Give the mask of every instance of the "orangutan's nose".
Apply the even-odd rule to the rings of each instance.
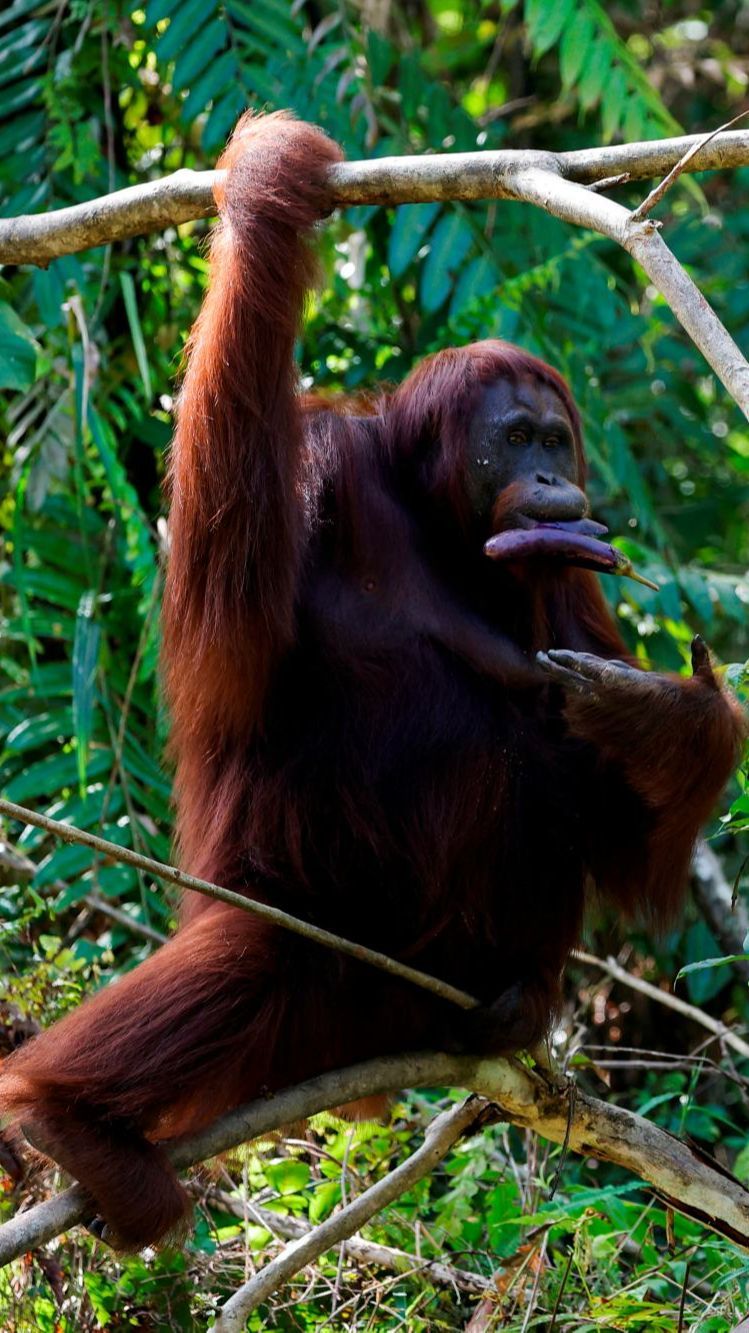
[[[536,481],[542,484],[551,486],[559,484],[556,476],[550,473],[540,471],[536,473]]]

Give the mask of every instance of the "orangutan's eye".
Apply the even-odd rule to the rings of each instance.
[[[511,445],[523,445],[527,443],[527,438],[526,434],[523,430],[513,429],[508,436],[508,440]]]

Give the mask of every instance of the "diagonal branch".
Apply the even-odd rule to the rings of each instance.
[[[668,248],[659,233],[657,224],[648,219],[638,221],[630,211],[610,198],[588,190],[546,169],[532,167],[514,172],[508,185],[516,199],[535,204],[560,219],[599,232],[623,247],[641,266],[742,411],[749,419],[749,364],[705,298]]]
[[[664,991],[652,983],[629,972],[612,957],[604,959],[582,950],[575,950],[572,956],[574,960],[586,965],[596,967],[621,984],[678,1013],[710,1031],[717,1038],[745,1058],[749,1058],[749,1043],[725,1024],[670,991]]]
[[[114,861],[131,866],[157,878],[233,906],[257,916],[271,924],[290,931],[326,948],[332,949],[414,984],[464,1009],[477,1008],[478,1000],[448,983],[428,975],[380,952],[344,938],[265,903],[193,876],[181,870],[85,831],[4,799],[0,799],[0,814],[42,829],[64,842],[85,846]]]
[[[335,1245],[357,1232],[366,1222],[431,1172],[462,1136],[499,1119],[498,1109],[484,1099],[470,1095],[465,1101],[437,1116],[428,1127],[423,1144],[404,1162],[313,1230],[293,1241],[275,1258],[248,1281],[224,1304],[213,1327],[216,1333],[241,1333],[250,1314],[277,1289]]]
[[[749,114],[749,110],[744,110],[723,125],[705,135],[701,142],[696,143],[690,147],[684,155],[659,183],[649,193],[633,212],[632,217],[638,221],[647,216],[678,179],[688,168],[690,161],[700,153],[709,142],[744,118]]]
[[[497,1291],[493,1279],[476,1272],[455,1267],[452,1263],[417,1255],[412,1252],[352,1235],[345,1238],[345,1258],[366,1268],[377,1267],[398,1274],[421,1278],[425,1283],[448,1286],[475,1295],[482,1296]],[[252,1221],[268,1230],[276,1239],[296,1240],[314,1230],[309,1222],[290,1213],[285,1214],[273,1211],[246,1198],[241,1199],[219,1188],[202,1189],[191,1185],[191,1192],[202,1200],[216,1205],[242,1222]]]

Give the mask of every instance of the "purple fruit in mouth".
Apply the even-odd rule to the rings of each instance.
[[[541,524],[533,528],[521,528],[509,529],[493,536],[485,543],[484,550],[490,558],[500,561],[510,561],[542,556],[548,556],[578,567],[588,568],[600,573],[608,573],[631,578],[657,591],[658,586],[635,571],[628,557],[622,552],[591,534],[589,525],[600,529],[601,525],[593,525],[590,520],[579,520],[572,523],[558,524]]]

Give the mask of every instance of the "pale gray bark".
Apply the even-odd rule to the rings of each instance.
[[[383,158],[336,165],[329,170],[335,204],[365,203],[390,204],[432,200],[513,199],[531,203],[572,224],[593,229],[620,244],[639,263],[745,415],[749,418],[749,364],[704,297],[665,245],[653,220],[636,217],[627,209],[586,186],[624,174],[633,179],[672,170],[697,143],[704,143],[681,167],[687,172],[749,163],[749,131],[727,131],[706,140],[704,134],[657,142],[556,154],[534,151],[501,151]],[[56,256],[214,213],[213,190],[217,173],[182,171],[160,181],[140,185],[58,212],[0,220],[0,263],[46,264]]]
[[[606,197],[538,166],[514,171],[507,182],[516,199],[535,204],[558,218],[599,232],[622,246],[641,266],[742,411],[749,418],[749,364],[705,298],[665,244],[655,223],[649,217],[638,221],[627,208]]]
[[[696,1150],[636,1114],[579,1091],[513,1061],[438,1053],[417,1053],[381,1058],[320,1076],[278,1094],[238,1108],[199,1133],[169,1144],[169,1156],[179,1170],[325,1110],[363,1097],[421,1086],[460,1087],[486,1098],[500,1107],[502,1118],[582,1154],[618,1164],[650,1184],[673,1208],[699,1220],[703,1225],[749,1249],[749,1191]],[[39,1246],[91,1215],[92,1206],[77,1186],[16,1216],[0,1228],[0,1266]]]
[[[555,154],[529,150],[507,150],[375,159],[341,164],[331,170],[336,205],[361,203],[394,204],[420,201],[511,197],[506,185],[507,174],[532,167],[548,170],[571,182],[588,185],[619,176],[634,180],[650,178],[669,172],[704,135],[692,135],[663,140],[585,149]],[[132,186],[85,203],[54,211],[0,220],[0,263],[47,265],[52,258],[216,214],[213,189],[218,173],[184,169],[158,180]],[[749,164],[749,130],[724,132],[702,147],[686,168],[691,172],[731,168]]]

